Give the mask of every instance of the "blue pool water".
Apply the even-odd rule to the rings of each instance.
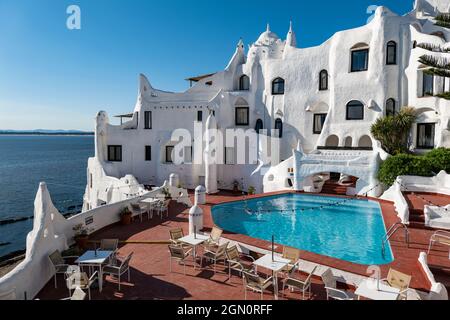
[[[338,206],[329,206],[334,203],[343,202],[341,198],[326,197],[314,195],[288,194],[219,205],[212,207],[212,213],[213,219],[216,225],[227,231],[248,236],[270,242],[274,234],[276,243],[327,256],[363,265],[381,265],[393,262],[393,256],[390,247],[386,249],[385,257],[382,253],[382,239],[386,232],[381,210],[379,203],[374,201],[358,200],[352,199]],[[279,210],[288,210],[283,213]]]

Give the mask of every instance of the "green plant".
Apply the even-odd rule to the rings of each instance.
[[[83,225],[85,224],[78,224],[73,227],[73,230],[75,233],[74,237],[76,238],[80,237],[84,237],[88,236],[89,230]]]
[[[168,188],[165,187],[161,189],[163,190],[161,191],[165,197],[166,198],[170,198],[171,196],[171,194]]]
[[[410,107],[404,107],[399,113],[393,116],[389,116],[378,119],[371,127],[371,133],[375,139],[381,142],[382,147],[388,154],[395,155],[401,153],[407,153],[409,149],[409,136],[412,126],[416,119],[416,113],[414,109]]]
[[[379,171],[378,176],[379,181],[389,187],[389,186],[393,185],[398,176],[406,175],[419,176],[424,176],[428,177],[433,176],[433,168],[430,162],[426,157],[422,156],[416,156],[408,154],[398,154],[387,159],[381,166]]]
[[[256,192],[256,188],[252,186],[249,186],[248,190],[248,194],[250,195],[254,195]]]
[[[447,172],[448,173],[450,173],[450,149],[448,148],[439,148],[431,151],[424,156],[429,162],[432,168],[432,171],[437,174],[438,173],[443,170]]]
[[[122,209],[119,214],[121,218],[125,216],[127,216],[132,215],[132,214],[128,207],[126,207]]]

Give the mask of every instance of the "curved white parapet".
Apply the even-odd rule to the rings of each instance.
[[[54,269],[48,257],[52,253],[56,250],[63,251],[67,249],[69,245],[73,243],[74,232],[73,227],[81,224],[87,228],[90,234],[107,226],[120,221],[120,217],[119,213],[132,202],[136,202],[146,198],[159,197],[162,193],[162,188],[158,188],[142,196],[136,197],[130,199],[99,207],[95,209],[84,212],[68,219],[64,218],[54,206],[45,183],[41,183],[35,199],[34,208],[34,223],[32,231],[27,236],[25,259],[15,268],[0,279],[0,299],[10,299],[14,296],[17,300],[29,299],[33,299],[52,277],[54,273]]]
[[[413,192],[436,193],[447,195],[450,195],[450,176],[444,171],[442,171],[434,177],[405,176],[401,176],[397,178],[393,186],[383,194],[382,199],[394,202],[395,208],[399,217],[404,224],[409,224],[410,213],[408,204],[402,192]],[[425,211],[429,213],[426,215],[427,223],[431,223],[432,209],[425,207]],[[433,216],[438,219],[446,219],[440,215],[437,217]],[[446,222],[444,221],[438,220],[441,222]]]
[[[448,293],[445,287],[442,283],[437,283],[434,276],[431,271],[428,265],[427,260],[427,254],[423,252],[421,252],[418,260],[421,267],[427,278],[431,284],[431,289],[429,294],[427,297],[428,300],[440,300],[447,301],[448,299]]]

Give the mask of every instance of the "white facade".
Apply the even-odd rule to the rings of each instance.
[[[298,48],[295,34],[291,26],[284,42],[268,28],[245,53],[243,41],[239,41],[235,52],[224,71],[196,78],[194,86],[182,93],[167,92],[153,88],[145,76],[141,74],[137,102],[130,121],[120,126],[110,125],[106,113],[100,112],[97,118],[96,143],[96,161],[89,164],[88,175],[104,170],[104,175],[119,178],[131,174],[142,184],[161,185],[173,172],[179,175],[181,184],[188,189],[204,184],[209,194],[221,189],[232,189],[237,182],[243,191],[253,185],[257,192],[290,189],[301,190],[310,186],[311,177],[305,177],[306,171],[313,175],[329,169],[361,178],[354,193],[364,193],[370,190],[371,195],[380,195],[381,190],[372,190],[377,184],[375,176],[380,162],[386,155],[370,135],[370,126],[379,118],[386,114],[388,105],[394,101],[396,112],[403,106],[412,106],[419,110],[419,124],[429,123],[434,125],[434,143],[426,148],[418,147],[416,151],[426,151],[428,147],[450,146],[450,100],[424,95],[423,74],[418,58],[424,54],[450,57],[449,53],[431,52],[416,46],[421,43],[431,43],[448,46],[450,31],[434,25],[432,19],[438,12],[448,10],[450,0],[417,0],[413,12],[401,17],[385,7],[379,7],[370,23],[359,28],[338,32],[320,46],[309,48]],[[253,129],[262,122],[264,129],[272,130],[282,124],[282,131],[280,160],[285,161],[255,173],[258,164],[234,165],[236,159],[229,160],[224,164],[191,164],[193,157],[187,156],[184,164],[174,165],[166,154],[168,146],[175,146],[178,141],[170,141],[174,129],[187,129],[194,137],[195,125],[202,123],[205,128],[212,125],[223,131],[230,128]],[[317,166],[302,167],[302,161],[294,159],[293,150],[297,150],[307,157],[316,156]],[[433,87],[435,95],[450,90],[450,82],[434,76]],[[111,161],[107,146],[121,146],[121,161]],[[85,197],[91,208],[104,200],[90,194],[99,194],[95,187]],[[348,120],[347,109],[349,104],[356,104],[356,118],[360,117],[362,104],[362,119]],[[284,79],[284,93],[276,95],[272,88],[277,79]],[[236,108],[248,108],[248,120],[244,113],[243,123],[239,124],[236,118]],[[322,127],[313,125],[322,113],[326,117]],[[220,150],[224,157],[236,157],[234,150]],[[411,135],[414,146],[418,146],[416,124]],[[201,148],[201,141],[193,139],[193,149]],[[395,44],[395,48],[388,59],[388,44]],[[151,159],[146,159],[146,152],[151,154]],[[359,168],[351,166],[359,162]],[[270,182],[269,175],[275,176]]]

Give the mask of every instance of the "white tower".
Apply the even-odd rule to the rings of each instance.
[[[218,193],[217,180],[217,160],[216,162],[218,152],[217,147],[217,123],[213,112],[211,112],[207,120],[206,125],[206,131],[205,138],[206,136],[205,161],[205,174],[206,194],[214,194]],[[213,138],[216,140],[213,143]]]
[[[291,20],[290,25],[290,27],[287,36],[286,41],[286,45],[289,46],[293,47],[297,47],[297,43],[295,31],[294,33],[293,28],[293,24]]]

